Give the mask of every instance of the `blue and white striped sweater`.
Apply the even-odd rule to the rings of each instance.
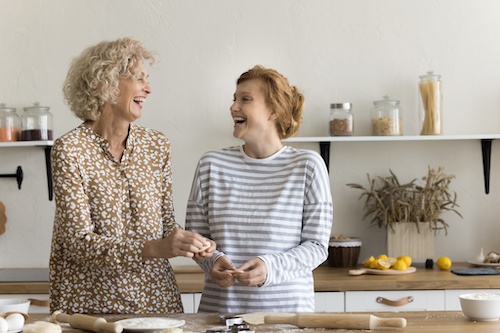
[[[217,242],[217,249],[213,257],[197,262],[207,274],[199,311],[214,312],[307,312],[314,311],[314,292],[312,271],[327,258],[328,241],[330,236],[333,210],[328,175],[323,161],[317,152],[284,146],[279,152],[265,159],[252,159],[244,153],[241,146],[206,153],[200,160],[195,175],[187,209],[186,229],[197,232]],[[249,287],[236,283],[228,288],[222,288],[212,282],[208,273],[216,259],[225,254],[236,267],[255,257],[261,258],[267,264],[268,276],[262,287]]]

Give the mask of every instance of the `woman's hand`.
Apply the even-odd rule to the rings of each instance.
[[[253,258],[242,265],[237,269],[245,272],[241,273],[235,273],[234,276],[241,284],[248,286],[257,286],[262,284],[266,281],[267,277],[267,266],[263,260],[259,258]]]
[[[199,254],[202,257],[210,257],[215,249],[216,245],[213,241],[209,241],[204,237],[197,233],[185,230],[180,228],[176,228],[165,238],[158,240],[150,241],[146,242],[143,252],[143,258],[147,259],[152,258],[171,258],[181,256],[192,258]],[[210,247],[202,252],[199,251],[206,247],[210,242]]]
[[[235,282],[235,278],[232,273],[226,271],[229,270],[234,270],[236,269],[231,262],[225,255],[217,259],[209,273],[210,276],[213,282],[224,288],[232,286]]]

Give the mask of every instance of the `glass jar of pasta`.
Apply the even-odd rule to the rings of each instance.
[[[419,109],[420,131],[420,135],[438,135],[442,134],[442,101],[441,80],[441,76],[434,74],[431,70],[425,75],[420,76],[419,87]]]
[[[396,100],[391,100],[388,96],[384,96],[382,100],[373,102],[374,106],[372,108],[371,113],[372,135],[375,136],[394,136],[403,135],[403,118],[402,120],[400,101]]]

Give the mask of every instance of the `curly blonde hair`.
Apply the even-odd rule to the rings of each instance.
[[[119,95],[118,85],[121,78],[137,75],[140,67],[144,60],[148,60],[151,66],[156,62],[152,53],[144,48],[139,40],[128,37],[112,41],[103,41],[86,49],[72,61],[63,86],[64,98],[70,109],[77,117],[85,121],[94,121],[99,119],[104,102],[116,103]]]
[[[251,69],[241,74],[237,81],[237,85],[247,80],[256,79],[260,79],[264,84],[264,94],[266,99],[266,103],[277,116],[276,123],[277,128],[280,139],[285,139],[297,135],[299,131],[299,127],[303,120],[302,115],[304,107],[304,103],[305,99],[302,93],[300,93],[297,87],[291,86],[286,78],[275,70],[264,67],[260,65],[256,65]]]

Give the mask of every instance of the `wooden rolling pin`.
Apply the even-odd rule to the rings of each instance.
[[[123,327],[119,324],[113,323],[108,323],[104,318],[94,317],[89,315],[77,314],[73,314],[71,315],[62,313],[59,311],[55,311],[51,316],[50,321],[54,323],[69,323],[71,327],[81,329],[98,333],[120,333],[123,331]]]
[[[382,318],[367,314],[335,314],[323,313],[319,314],[309,313],[303,313],[290,316],[290,314],[286,315],[274,314],[264,316],[264,322],[267,324],[291,324],[299,327],[308,328],[327,328],[350,329],[374,329],[380,327],[389,327],[402,328],[406,327],[406,318]]]

